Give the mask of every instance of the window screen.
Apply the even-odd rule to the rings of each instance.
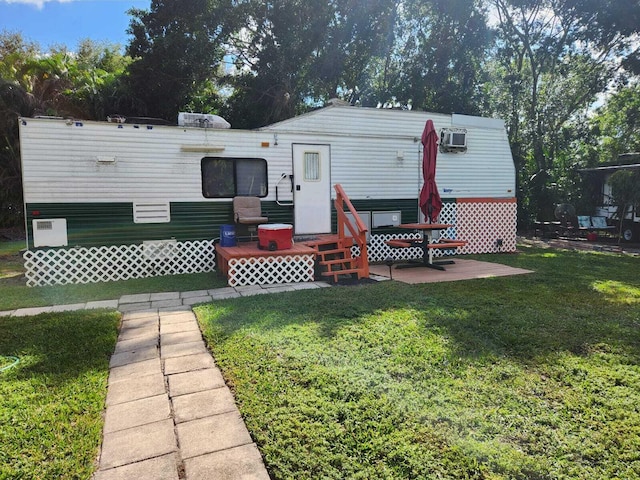
[[[201,160],[202,184],[202,193],[205,198],[231,198],[235,196],[249,196],[266,197],[268,189],[267,164],[266,159],[252,158],[238,158],[206,157]]]
[[[304,181],[316,181],[320,180],[320,156],[318,152],[304,152]]]

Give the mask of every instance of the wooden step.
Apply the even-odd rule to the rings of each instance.
[[[339,248],[350,248],[354,243],[353,237],[345,237],[341,240],[337,235],[327,239],[321,239],[303,242],[306,245],[317,249],[322,251],[321,247],[331,247],[335,246]]]
[[[327,255],[340,254],[350,254],[350,249],[345,249],[335,248],[337,249],[326,250],[322,250],[317,252],[317,255],[323,257]]]
[[[338,281],[338,276],[343,275],[345,275],[358,274],[359,278],[362,273],[362,270],[357,268],[352,268],[350,269],[346,269],[337,271],[333,271],[323,272],[320,274],[324,277],[333,277],[333,281],[336,282]]]
[[[352,263],[356,262],[358,258],[344,258],[344,259],[322,260],[319,262],[321,266],[322,265],[328,266],[341,264]]]

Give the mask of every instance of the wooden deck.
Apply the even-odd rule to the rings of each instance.
[[[229,265],[232,260],[239,261],[239,260],[281,258],[295,256],[310,256],[315,257],[316,250],[302,243],[294,243],[290,249],[272,251],[259,249],[257,241],[239,243],[233,247],[223,247],[216,244],[216,262],[218,271],[229,278]]]

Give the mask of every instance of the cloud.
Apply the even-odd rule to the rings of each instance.
[[[43,8],[45,3],[53,1],[61,3],[69,3],[75,0],[0,0],[5,3],[14,4],[12,3],[21,4],[32,5],[39,9]]]

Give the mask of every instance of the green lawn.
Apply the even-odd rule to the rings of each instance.
[[[82,311],[17,318],[0,317],[0,368],[15,363],[9,357],[16,357],[20,362],[0,373],[0,479],[87,479],[91,477],[102,436],[103,421],[102,416],[106,394],[109,359],[116,343],[119,314],[114,311]]]
[[[148,293],[174,291],[187,291],[217,288],[226,286],[226,280],[214,272],[145,278],[114,282],[107,282],[79,285],[63,285],[39,287],[26,287],[22,258],[19,253],[20,248],[24,248],[24,242],[0,242],[0,311],[9,310],[20,308],[79,303],[96,300],[104,300],[117,299],[123,295],[139,293]]]
[[[229,300],[198,307],[196,311],[214,355],[235,395],[242,413],[274,479],[406,479],[427,478],[470,479],[632,479],[640,477],[640,259],[607,254],[558,251],[522,247],[519,255],[492,255],[481,258],[537,271],[533,274],[438,284],[406,285],[390,281],[371,285],[302,291]]]

